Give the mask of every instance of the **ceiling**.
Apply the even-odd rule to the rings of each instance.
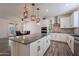
[[[40,4],[36,4],[35,9],[38,7],[40,8],[40,17],[43,17],[41,18],[46,17],[50,17],[63,14],[68,12],[71,11],[76,10],[74,9],[78,8],[78,4],[76,3],[38,3]],[[23,14],[21,13],[23,13],[23,9],[24,5],[23,3],[0,3],[0,18],[11,18],[15,17],[16,18],[21,18]],[[32,8],[31,4],[26,4],[29,12],[29,15],[33,14],[30,12],[32,12]],[[36,11],[35,10],[35,12],[36,12]]]

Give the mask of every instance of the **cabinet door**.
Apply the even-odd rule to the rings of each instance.
[[[30,56],[37,56],[38,54],[37,49],[38,45],[37,42],[34,42],[30,44]]]
[[[79,27],[79,11],[75,11],[74,14],[74,27]]]
[[[64,19],[66,18],[60,18],[60,28],[64,28],[65,27],[65,23],[64,25],[65,21]]]
[[[74,14],[72,13],[70,17],[71,19],[71,26],[73,29],[74,25]]]
[[[37,51],[39,56],[43,56],[44,52],[43,51],[44,46],[43,43],[43,37],[42,40],[41,38],[39,42],[38,40],[38,44]]]
[[[47,39],[46,44],[47,42],[47,48],[48,48],[50,44],[51,37],[52,36],[48,35],[46,41]]]
[[[47,45],[46,47],[46,41],[47,37],[44,37],[43,39],[44,41],[43,46],[44,44],[43,51],[45,53]]]
[[[19,43],[12,41],[11,44],[12,42],[11,51],[11,55],[14,56],[19,56]]]
[[[71,22],[70,17],[66,16],[68,17],[64,17],[60,18],[60,28],[71,28]]]
[[[42,56],[44,52],[43,51],[43,38],[38,40],[37,41],[30,44],[30,55],[33,56]]]
[[[29,56],[30,54],[30,45],[28,45],[30,44],[26,45],[19,43],[19,56]]]

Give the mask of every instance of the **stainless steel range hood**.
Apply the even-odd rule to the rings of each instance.
[[[58,16],[55,16],[54,22],[55,21],[53,25],[53,32],[58,32],[56,33],[60,32],[60,23],[58,22],[59,20]]]
[[[55,16],[55,21],[54,19],[55,23],[54,22],[53,26],[59,26],[60,28],[60,24],[58,22],[59,18],[58,20],[58,16]]]

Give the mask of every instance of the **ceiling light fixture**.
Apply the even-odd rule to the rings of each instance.
[[[66,7],[70,6],[68,5],[70,4],[65,4]]]
[[[24,19],[28,18],[28,12],[26,7],[26,3],[25,5],[23,15]]]
[[[40,22],[39,11],[41,9],[37,8],[37,14],[36,23],[39,23]]]
[[[48,9],[46,9],[46,12],[48,12]]]
[[[35,6],[34,8],[35,4],[33,3],[32,2],[33,12],[31,16],[31,21],[35,21],[36,20],[36,16],[34,14],[34,10]]]

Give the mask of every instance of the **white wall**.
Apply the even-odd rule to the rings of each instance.
[[[79,28],[75,28],[74,30],[74,34],[79,35]]]
[[[19,30],[22,31],[22,26],[21,26],[21,23],[22,21],[20,19],[17,19],[17,18],[12,18],[12,19],[0,19],[0,38],[4,38],[8,36],[8,25],[9,23],[14,23],[14,24],[17,24],[16,28],[17,27],[17,30]],[[31,31],[31,34],[39,33],[40,34],[41,33],[41,28],[42,26],[47,26],[48,27],[49,26],[49,19],[43,20],[40,21],[40,24],[37,24],[35,21],[28,21],[28,22],[26,21],[25,25],[25,24],[23,29],[24,29],[24,31],[26,31],[28,30]],[[27,19],[26,19],[27,20]],[[30,19],[29,19],[30,20]]]
[[[1,19],[0,20],[0,38],[6,38],[8,35],[8,28],[9,26],[8,27],[9,23],[14,23],[15,23],[15,22],[11,20]]]
[[[30,21],[26,23],[25,22],[23,29],[25,31],[30,31],[30,34],[40,33],[39,34],[41,33],[41,29],[40,25],[39,25],[34,21]]]

